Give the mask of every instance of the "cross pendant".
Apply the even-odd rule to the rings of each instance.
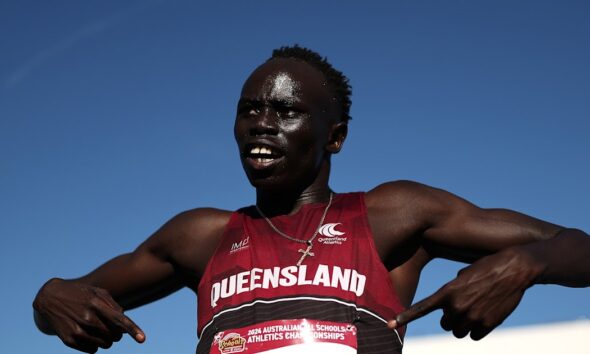
[[[309,251],[312,249],[313,245],[310,243],[308,243],[306,250],[300,249],[297,251],[300,253],[302,253],[302,255],[298,262],[297,261],[297,266],[301,266],[302,262],[304,261],[305,257],[310,256],[314,256],[314,253]]]

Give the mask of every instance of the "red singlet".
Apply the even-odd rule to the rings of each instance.
[[[198,288],[198,331],[200,338],[196,353],[209,353],[213,342],[217,343],[221,335],[229,333],[233,336],[227,343],[248,345],[235,338],[234,329],[280,320],[304,319],[327,321],[354,326],[359,353],[401,353],[403,334],[387,329],[386,322],[403,310],[388,274],[376,251],[368,221],[363,193],[336,194],[330,209],[313,243],[313,256],[307,256],[300,267],[296,265],[307,245],[284,238],[272,229],[253,207],[243,208],[232,214],[219,246],[209,262]],[[312,236],[320,221],[326,204],[305,204],[295,215],[272,217],[271,221],[285,234],[305,240]],[[233,352],[240,351],[232,347]]]

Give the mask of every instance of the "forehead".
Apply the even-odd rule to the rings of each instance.
[[[332,96],[324,76],[320,71],[305,62],[293,59],[285,58],[275,58],[259,66],[249,77],[244,84],[241,94],[242,98],[257,99],[265,100],[270,99],[305,101],[308,103],[325,104],[331,101]]]

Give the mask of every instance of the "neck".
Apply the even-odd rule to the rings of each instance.
[[[292,195],[286,194],[271,194],[257,193],[257,200],[256,205],[269,217],[280,215],[287,215],[296,213],[302,206],[306,204],[327,202],[329,199],[331,191],[327,185],[326,187],[319,190],[307,190],[301,193],[297,193]]]
[[[324,164],[314,182],[304,188],[294,189],[281,188],[281,192],[271,191],[265,191],[258,188],[256,192],[256,205],[269,217],[280,215],[287,215],[295,213],[305,204],[328,202],[332,192],[328,185],[329,173],[329,164]]]

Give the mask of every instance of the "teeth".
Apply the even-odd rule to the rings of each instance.
[[[250,153],[254,155],[259,155],[257,154],[266,155],[272,155],[272,150],[268,148],[264,147],[255,147],[251,149]]]

